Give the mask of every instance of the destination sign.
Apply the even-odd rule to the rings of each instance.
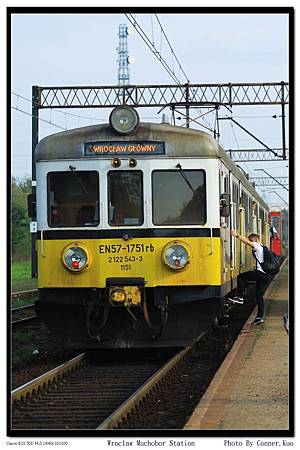
[[[85,156],[99,156],[122,155],[160,155],[165,154],[165,142],[146,141],[148,142],[132,142],[110,141],[108,142],[99,142],[85,143],[85,149],[84,147]]]

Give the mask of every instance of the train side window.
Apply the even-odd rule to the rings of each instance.
[[[99,223],[99,176],[97,171],[69,171],[67,172],[52,172],[48,173],[47,180],[48,200],[47,198],[48,214],[48,223],[50,227],[68,227],[91,226],[97,226]]]
[[[245,211],[245,227],[246,231],[248,230],[249,220],[249,211],[248,209],[249,205],[248,196],[244,190],[242,190],[241,195],[241,204]]]
[[[110,171],[108,174],[108,204],[109,224],[113,226],[135,226],[142,225],[143,221],[143,175],[141,171]]]
[[[259,217],[261,221],[261,231],[262,235],[261,237],[263,236],[265,232],[265,227],[264,214],[264,210],[260,205],[259,210]]]
[[[245,194],[245,227],[247,233],[248,233],[250,228],[249,221],[250,223],[249,216],[249,198],[248,194]]]
[[[185,179],[178,170],[158,170],[152,172],[152,184],[153,224],[158,225],[202,225],[206,223],[206,179],[204,170],[184,170]]]
[[[224,193],[228,193],[228,194],[230,193],[229,184],[229,176],[226,174],[224,174]],[[229,216],[224,218],[224,224],[225,222],[228,227],[229,225],[229,220],[230,220]],[[230,197],[232,198],[232,192]]]
[[[229,193],[229,180],[228,175],[225,175],[224,180],[224,193]]]
[[[238,230],[239,226],[239,191],[238,186],[234,181],[233,184],[233,201],[236,205],[236,227]]]

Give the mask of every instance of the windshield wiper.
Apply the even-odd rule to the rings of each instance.
[[[194,195],[201,204],[203,201],[200,196],[198,192],[196,191],[195,190],[191,184],[182,168],[182,166],[178,163],[175,167],[179,169],[181,175],[186,183],[192,191]]]

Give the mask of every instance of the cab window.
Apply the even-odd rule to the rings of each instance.
[[[99,179],[98,172],[94,171],[69,171],[67,172],[53,172],[48,174],[47,178],[48,200],[48,223],[50,227],[80,227],[97,226],[99,223]]]
[[[141,171],[133,171],[110,171],[108,174],[108,204],[109,224],[113,226],[135,226],[142,225],[143,221],[143,175]]]
[[[206,223],[206,191],[205,170],[184,170],[183,172],[171,170],[161,170],[152,172],[152,187],[153,209],[153,223],[156,225],[194,225],[192,224],[202,225]]]

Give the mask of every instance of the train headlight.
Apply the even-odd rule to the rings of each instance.
[[[129,134],[133,132],[137,128],[139,124],[139,115],[135,109],[127,106],[119,106],[112,111],[109,118],[110,125],[117,133],[122,134]]]
[[[76,273],[80,272],[86,268],[89,264],[90,260],[88,252],[81,244],[74,243],[69,245],[63,250],[62,255],[62,262],[65,267],[72,272]]]
[[[180,270],[186,267],[190,260],[190,256],[187,248],[184,243],[174,242],[170,242],[163,250],[162,255],[164,263],[172,270]]]

